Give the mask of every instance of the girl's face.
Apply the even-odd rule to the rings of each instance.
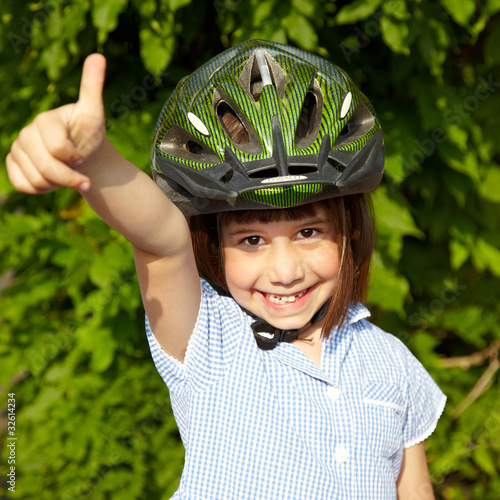
[[[278,329],[303,329],[319,309],[333,293],[337,282],[340,264],[339,243],[341,239],[336,233],[333,222],[326,209],[319,207],[314,215],[302,217],[298,220],[283,220],[268,222],[249,222],[243,223],[232,221],[222,228],[222,242],[225,277],[229,292],[240,305]]]

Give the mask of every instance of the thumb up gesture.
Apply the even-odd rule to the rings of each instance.
[[[96,159],[105,138],[105,116],[102,95],[105,78],[106,60],[101,54],[92,54],[84,63],[78,103],[67,105],[39,114],[33,122],[21,131],[6,159],[9,178],[14,187],[20,191],[30,194],[46,193],[60,186],[68,187],[85,191],[89,189],[91,181],[85,173],[86,164]]]

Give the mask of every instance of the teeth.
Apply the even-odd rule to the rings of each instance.
[[[266,299],[276,304],[280,304],[293,303],[298,299],[304,295],[305,295],[306,291],[306,290],[303,291],[297,294],[288,296],[271,294],[266,294]]]

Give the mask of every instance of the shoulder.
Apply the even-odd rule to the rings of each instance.
[[[358,303],[350,306],[346,321],[351,329],[353,335],[353,339],[358,341],[359,344],[366,349],[370,349],[376,352],[391,352],[398,356],[409,352],[407,347],[394,335],[383,330],[369,321],[370,313],[368,309],[363,305]]]
[[[210,367],[219,371],[230,364],[237,348],[241,343],[244,334],[250,323],[249,317],[232,297],[221,294],[206,281],[201,279],[202,294],[200,308],[197,320],[186,354],[185,365],[191,369],[197,369],[201,366]]]
[[[239,328],[246,315],[236,301],[230,296],[223,294],[202,278],[200,278],[201,286],[201,303],[197,323],[195,327],[195,332],[214,325],[213,322],[217,321],[222,329],[226,330]],[[204,324],[208,321],[210,325]]]
[[[349,325],[351,329],[353,338],[352,339],[353,345],[362,358],[364,366],[367,372],[376,373],[383,379],[394,377],[398,378],[402,376],[407,377],[412,373],[426,370],[409,349],[396,335],[387,332],[372,323],[368,320],[369,314],[368,310],[363,306],[359,304],[351,307],[350,312],[352,319]]]
[[[365,347],[371,349],[375,352],[381,351],[385,354],[391,352],[397,356],[404,356],[411,354],[407,346],[395,335],[383,330],[369,321],[370,313],[366,307],[361,304],[357,304],[350,307],[347,319],[352,329],[354,336],[360,339]]]
[[[250,318],[232,298],[221,294],[204,280],[200,278],[201,288],[201,297],[200,306],[195,326],[189,341],[183,362],[179,362],[162,350],[155,338],[147,323],[147,333],[155,364],[160,374],[171,391],[181,394],[187,390],[201,390],[213,384],[223,376],[231,365],[239,346],[249,344],[244,340],[251,337]]]

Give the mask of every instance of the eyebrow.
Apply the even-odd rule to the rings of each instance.
[[[239,225],[244,226],[233,231],[226,231],[226,236],[231,237],[253,233],[255,231],[251,224],[263,224],[265,225],[270,223],[273,221],[267,222],[254,221],[247,223],[239,223],[234,221],[229,224],[232,225]],[[297,226],[304,226],[311,227],[328,223],[328,218],[319,216],[312,216],[310,217],[302,218],[292,221],[297,223]]]

